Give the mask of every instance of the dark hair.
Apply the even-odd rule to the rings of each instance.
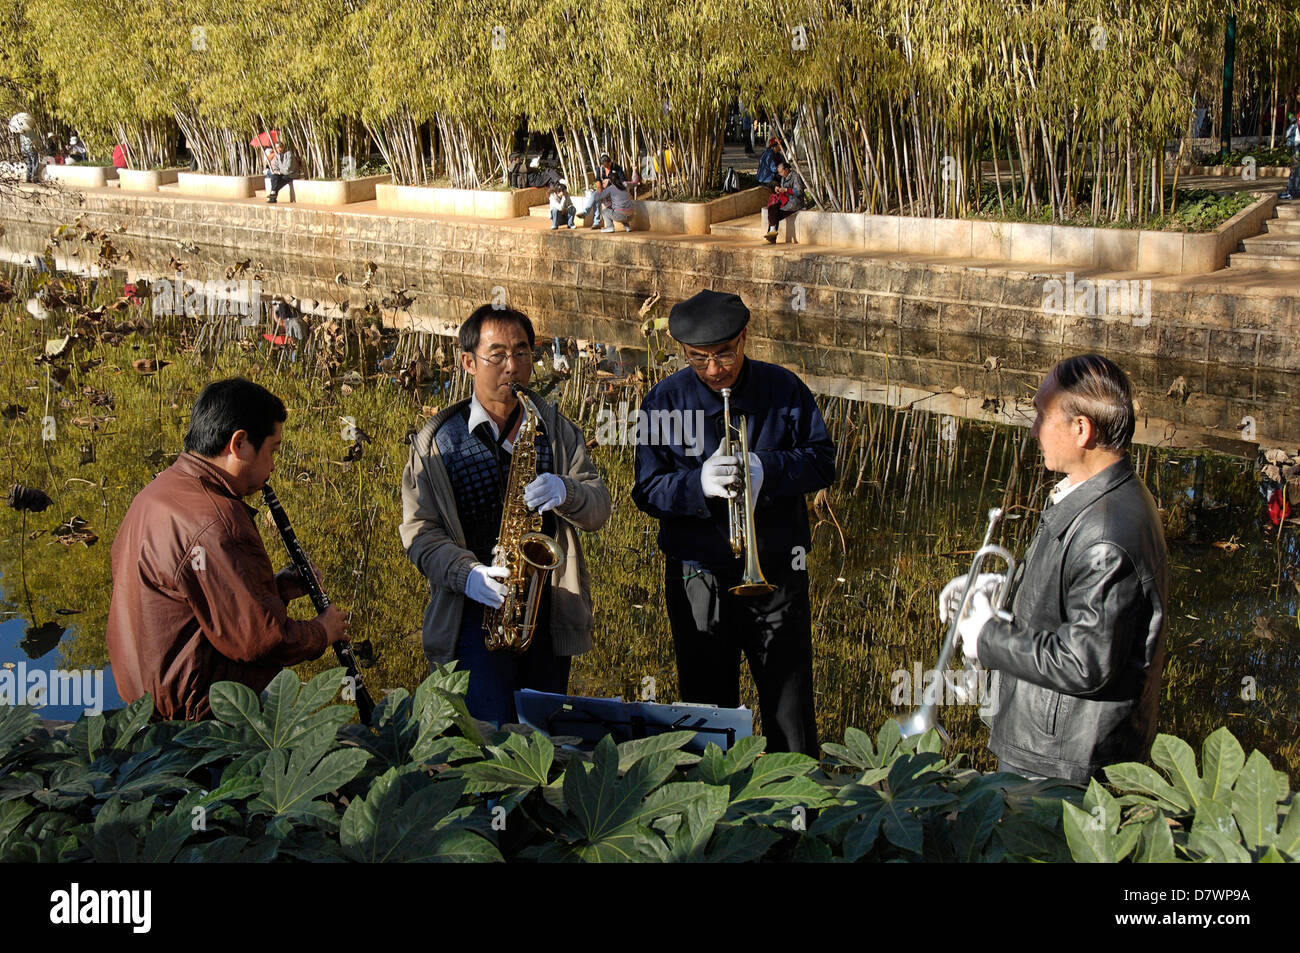
[[[531,321],[523,312],[507,307],[499,308],[489,303],[476,308],[461,326],[458,332],[458,342],[462,351],[468,353],[475,352],[480,340],[482,326],[485,321],[499,321],[516,324],[525,331],[530,349],[535,347],[535,332]]]
[[[245,430],[255,450],[260,451],[265,439],[273,433],[276,424],[287,420],[287,410],[279,398],[258,384],[243,378],[231,378],[210,383],[202,390],[193,408],[185,441],[185,450],[206,457],[214,457],[220,454],[236,431]]]
[[[783,159],[776,163],[776,167],[779,169],[783,167],[787,169],[792,171],[793,167],[788,160]]]
[[[1060,410],[1069,420],[1079,415],[1088,418],[1099,432],[1097,443],[1098,449],[1120,452],[1128,449],[1136,424],[1130,381],[1124,371],[1112,361],[1100,355],[1091,354],[1063,359],[1051,371],[1061,392]]]

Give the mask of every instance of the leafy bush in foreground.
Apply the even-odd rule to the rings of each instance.
[[[1276,861],[1300,859],[1300,812],[1293,812],[1289,780],[1256,751],[1248,758],[1226,728],[1206,740],[1200,774],[1191,748],[1179,739],[1159,735],[1151,757],[1164,774],[1142,764],[1115,765],[1106,774],[1118,797],[1094,781],[1087,789],[1059,780],[1031,782],[1010,774],[981,775],[943,757],[936,733],[904,740],[890,720],[875,738],[851,728],[842,745],[827,744],[822,762],[797,753],[763,754],[764,738],[744,738],[726,753],[711,745],[702,756],[682,750],[690,734],[674,733],[618,744],[606,737],[590,755],[571,750],[537,732],[499,731],[484,735],[463,704],[469,674],[451,668],[432,675],[412,694],[398,689],[381,702],[374,729],[347,723],[353,709],[331,703],[343,669],[322,673],[303,686],[291,671],[283,671],[260,697],[241,684],[220,682],[211,692],[214,721],[151,723],[149,697],[108,715],[84,716],[72,727],[46,732],[33,708],[0,708],[0,860],[13,861],[629,861],[883,860]]]

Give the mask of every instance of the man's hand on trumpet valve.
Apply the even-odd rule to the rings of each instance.
[[[978,663],[978,640],[984,625],[996,615],[989,598],[985,591],[981,589],[971,597],[969,611],[957,624],[963,653],[968,660]]]
[[[963,574],[952,579],[943,589],[939,598],[939,611],[941,622],[947,623],[949,616],[959,608],[958,603],[962,595],[967,575]],[[977,576],[972,588],[973,593],[984,593],[989,599],[1005,581],[1005,573],[982,573]]]
[[[736,492],[733,486],[739,480],[739,458],[734,455],[723,455],[720,446],[718,451],[704,462],[701,471],[701,486],[705,496],[730,499],[735,497]]]

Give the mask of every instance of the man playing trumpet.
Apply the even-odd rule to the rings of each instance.
[[[958,624],[965,657],[999,673],[998,704],[992,721],[989,747],[999,758],[999,769],[1028,777],[1053,776],[1083,783],[1114,762],[1146,760],[1154,737],[1165,651],[1167,556],[1162,524],[1150,494],[1131,466],[1128,450],[1136,423],[1129,380],[1121,369],[1103,356],[1088,355],[1061,360],[1048,374],[1035,395],[1036,419],[1031,432],[1043,452],[1045,468],[1065,476],[1052,490],[1016,581],[1010,621],[994,612],[987,592],[1004,581],[998,573],[979,576],[968,614]],[[964,575],[950,582],[939,599],[944,619],[966,583]]]
[[[811,631],[806,564],[810,535],[804,494],[828,487],[834,478],[836,450],[810,391],[794,374],[779,366],[745,359],[748,310],[738,296],[706,290],[672,307],[668,333],[681,344],[687,367],[658,383],[641,402],[651,429],[638,439],[633,500],[640,509],[660,520],[658,543],[666,558],[666,603],[674,643],[682,701],[737,707],[739,703],[739,661],[744,652],[757,686],[768,750],[819,754],[813,701]],[[724,395],[732,429],[744,421],[749,459],[742,459],[738,436],[724,434]],[[753,517],[739,556],[732,547],[732,523]],[[746,595],[736,592],[754,569],[770,588],[754,583]],[[753,510],[739,505],[747,495]],[[681,424],[657,428],[655,421]]]

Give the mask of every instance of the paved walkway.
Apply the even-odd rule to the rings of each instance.
[[[705,236],[638,231],[611,235],[579,227],[568,234],[583,240],[651,241],[750,249],[756,254],[832,255],[843,257],[884,260],[1015,275],[1062,272],[1060,265],[927,255],[875,252],[847,246],[768,244],[744,226],[758,223],[758,215],[725,223],[716,234]],[[1291,273],[1259,269],[1229,268],[1201,275],[1168,275],[1146,272],[1117,272],[1077,267],[1070,269],[1079,277],[1118,279],[1151,279],[1153,289],[1211,294],[1226,294],[1271,297],[1295,295],[1296,279]],[[519,230],[542,231],[550,229],[550,217],[545,214],[502,220],[409,211],[402,213],[402,218],[472,223]],[[1282,190],[1286,181],[1277,177],[1246,182],[1238,177],[1187,176],[1179,178],[1179,188],[1209,188],[1215,191]],[[172,184],[155,196],[151,193],[131,193],[141,199],[169,198],[218,204],[267,205],[264,190],[251,199],[228,199],[181,195]],[[323,206],[288,202],[285,190],[278,208],[307,208],[361,215],[394,216],[392,212],[380,210],[374,200],[339,206]],[[722,167],[753,172],[759,155],[747,156],[740,145],[728,145],[723,152]],[[84,189],[87,194],[119,194],[115,185],[104,189]]]

